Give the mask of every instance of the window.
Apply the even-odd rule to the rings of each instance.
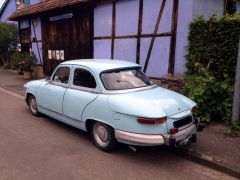
[[[149,86],[153,85],[153,84],[145,74],[138,69],[132,69],[128,70],[124,69],[122,70],[114,70],[109,72],[105,72],[101,74],[101,79],[105,88],[108,90],[120,90],[131,89]]]
[[[53,81],[56,82],[61,83],[68,84],[69,79],[70,69],[69,67],[60,67],[56,72],[53,77]]]
[[[78,86],[89,88],[96,88],[96,82],[92,74],[88,71],[84,69],[77,68],[74,72],[73,85]]]

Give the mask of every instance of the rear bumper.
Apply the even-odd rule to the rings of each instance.
[[[131,133],[119,130],[115,130],[115,138],[120,142],[136,145],[152,145],[150,146],[159,145],[163,145],[163,144],[172,146],[177,144],[177,143],[182,141],[186,139],[186,138],[190,138],[197,133],[197,129],[195,124],[193,124],[188,127],[184,129],[173,135],[168,134],[152,135],[141,134]]]

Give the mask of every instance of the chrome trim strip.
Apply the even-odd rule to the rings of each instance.
[[[74,85],[70,85],[69,88],[70,89],[82,91],[96,94],[100,94],[102,93],[98,92],[94,89],[82,87]]]
[[[156,85],[152,85],[150,86],[139,88],[129,89],[123,90],[109,91],[105,90],[104,92],[101,92],[101,94],[110,94],[108,95],[121,94],[135,92],[142,91],[150,89],[153,89],[158,87],[160,87]]]
[[[151,135],[139,134],[127,132],[119,130],[115,130],[115,138],[120,140],[127,141],[135,143],[145,144],[154,145],[161,145],[165,143],[163,136],[159,135]]]
[[[67,84],[63,83],[61,83],[50,80],[48,83],[52,85],[60,86],[66,88],[68,88],[69,84],[68,86],[68,82]]]
[[[59,115],[64,116],[75,121],[81,122],[85,122],[83,120],[77,119],[63,114],[55,111],[48,108],[46,108],[40,105],[38,105],[40,108],[50,111]]]

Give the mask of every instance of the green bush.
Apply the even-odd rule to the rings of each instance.
[[[23,71],[32,72],[33,70],[33,68],[36,62],[36,58],[34,54],[26,53],[24,55],[23,67]]]
[[[19,68],[19,64],[20,64],[24,61],[25,57],[25,54],[21,52],[17,52],[13,53],[10,59],[11,59],[10,65],[11,63],[11,68],[15,69]]]
[[[29,71],[31,72],[36,62],[36,58],[34,54],[32,54],[25,52],[15,52],[11,57],[11,68],[16,69],[20,67],[20,63],[22,65],[21,68],[22,68],[21,70],[25,71]]]
[[[188,53],[187,56],[187,66],[188,70],[186,78],[186,83],[183,89],[183,93],[197,102],[199,109],[197,116],[201,118],[203,122],[208,122],[214,119],[221,119],[227,122],[231,121],[231,116],[233,88],[235,77],[240,31],[240,15],[233,15],[235,16],[226,15],[225,17],[219,18],[213,17],[207,20],[202,17],[195,19],[190,25]]]
[[[214,17],[208,20],[206,20],[201,17],[198,18],[191,23],[190,27],[188,52],[187,57],[188,63],[187,61],[188,74],[197,74],[201,75],[205,73],[206,69],[210,73],[215,77],[220,80],[228,78],[234,81],[235,75],[236,66],[238,50],[238,46],[240,33],[240,15],[236,15],[232,16],[227,15],[222,18],[216,18]]]
[[[212,120],[217,120],[221,119],[226,121],[230,121],[231,120],[231,116],[232,98],[233,88],[229,81],[217,81],[217,80],[214,76],[210,75],[193,75],[189,76],[185,76],[187,77],[185,79],[187,83],[186,83],[182,90],[183,93],[195,101],[198,105],[198,111],[193,114],[197,117],[200,117],[201,121],[205,123],[209,123]]]
[[[18,38],[18,31],[16,26],[12,24],[2,23],[0,23],[0,64],[9,64],[8,60],[9,52],[8,54],[8,49],[10,44],[15,44],[17,42]]]

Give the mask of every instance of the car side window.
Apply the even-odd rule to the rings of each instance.
[[[70,72],[70,68],[68,67],[60,67],[55,73],[53,77],[53,81],[56,82],[61,83],[68,84]]]
[[[94,76],[88,71],[84,69],[78,68],[76,68],[74,72],[73,83],[73,85],[83,87],[90,88],[94,88],[92,89],[96,88],[96,82]]]

